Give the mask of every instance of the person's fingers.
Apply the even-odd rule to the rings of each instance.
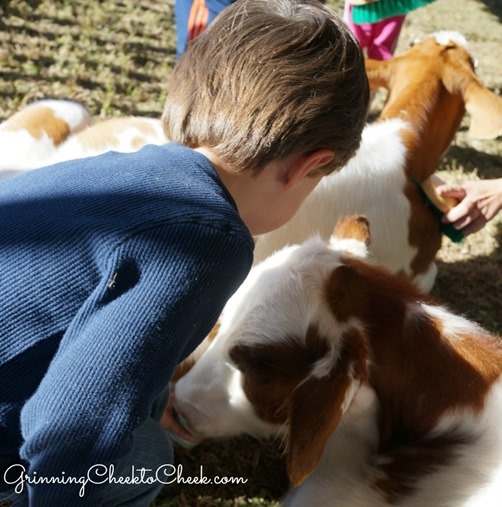
[[[462,230],[463,235],[468,235],[477,232],[483,228],[486,225],[487,221],[486,217],[484,217],[481,213],[478,217],[469,224],[465,226]]]
[[[456,229],[461,229],[470,223],[479,216],[479,211],[474,203],[467,198],[462,200],[459,204],[450,210],[443,216],[442,221],[445,223],[453,223]]]

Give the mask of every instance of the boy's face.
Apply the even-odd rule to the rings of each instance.
[[[276,192],[274,201],[271,210],[269,207],[270,218],[267,232],[282,226],[292,219],[307,197],[314,189],[322,178],[319,169],[332,161],[334,157],[334,152],[327,149],[321,149],[310,153],[298,156],[293,156],[276,163],[272,163],[264,172],[268,172],[276,177]]]
[[[292,219],[310,193],[311,193],[323,177],[321,175],[313,177],[309,176],[304,177],[297,185],[294,189],[288,189],[284,196],[284,203],[282,207],[282,216],[281,218],[282,222],[279,226],[283,225]]]
[[[302,156],[292,156],[282,160],[271,162],[256,176],[249,171],[236,172],[230,171],[209,147],[199,147],[194,149],[207,157],[211,162],[222,181],[235,200],[239,213],[253,236],[265,234],[286,224],[296,213],[306,198],[318,184],[322,177],[319,173],[318,169],[330,162],[335,154],[330,150],[319,150]]]
[[[268,199],[264,199],[261,208],[256,208],[251,220],[247,220],[243,217],[251,232],[254,236],[268,233],[284,225],[291,220],[308,196],[321,180],[322,176],[305,177],[292,188],[284,188],[284,185],[279,185],[276,193]]]

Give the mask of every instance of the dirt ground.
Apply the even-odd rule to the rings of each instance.
[[[39,0],[0,0],[0,121],[33,100],[50,97],[72,99],[82,102],[96,118],[125,115],[159,117],[167,92],[167,80],[175,59],[175,31],[173,19],[173,0],[104,0],[97,2],[82,0],[43,1]],[[178,506],[276,506],[286,484],[279,446],[275,442],[261,443],[247,437],[217,444],[204,444],[192,452],[178,451],[178,459],[187,475],[198,475],[200,465],[207,476],[239,476],[248,479],[247,484],[239,486],[166,488],[157,501],[157,507]],[[446,238],[438,257],[440,273],[432,295],[454,310],[464,314],[492,330],[502,333],[502,215],[479,232],[456,245]],[[409,41],[440,29],[461,31],[469,39],[471,51],[479,62],[477,72],[486,86],[500,95],[502,88],[502,5],[500,0],[437,0],[433,4],[408,14],[396,53],[404,52]],[[472,178],[502,177],[502,142],[498,141],[474,141],[466,135],[470,118],[466,117],[452,145],[441,162],[438,173],[445,180],[456,181]],[[330,0],[327,4],[341,12],[343,0]]]

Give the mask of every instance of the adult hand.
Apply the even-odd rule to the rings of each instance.
[[[458,205],[445,214],[442,219],[444,223],[451,223],[456,229],[460,230],[466,235],[476,232],[485,226],[487,222],[496,216],[502,207],[502,178],[497,179],[485,180],[474,180],[459,184],[447,184],[441,185],[436,188],[436,192],[442,197],[451,197],[460,201]]]

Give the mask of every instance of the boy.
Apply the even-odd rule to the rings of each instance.
[[[112,154],[46,167],[0,184],[0,444],[0,498],[21,505],[37,506],[118,505],[147,505],[161,488],[161,472],[172,459],[171,441],[158,422],[163,406],[159,400],[175,366],[195,348],[213,326],[223,306],[248,273],[252,262],[253,235],[264,233],[288,221],[322,176],[343,165],[358,148],[368,103],[368,85],[358,44],[340,19],[315,0],[240,0],[228,8],[190,47],[173,71],[172,83],[163,118],[167,137],[176,142],[160,147],[149,146],[135,154]]]

